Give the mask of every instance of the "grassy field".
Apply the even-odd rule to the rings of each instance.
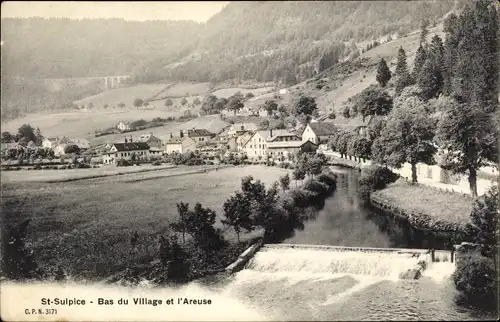
[[[96,130],[100,130],[115,126],[121,121],[132,121],[141,119],[150,120],[156,117],[163,117],[161,118],[173,117],[183,115],[178,111],[171,111],[155,109],[140,110],[136,109],[129,109],[121,110],[120,109],[104,111],[102,109],[86,112],[75,112],[48,114],[30,114],[22,118],[17,119],[2,123],[2,131],[7,131],[17,133],[17,129],[24,124],[29,124],[34,127],[39,127],[43,135],[46,137],[58,136],[93,137]]]
[[[32,219],[28,233],[29,245],[34,251],[37,261],[44,267],[62,266],[72,275],[97,278],[106,276],[125,268],[129,263],[140,264],[156,259],[158,248],[157,236],[168,231],[169,224],[177,218],[176,203],[181,201],[188,202],[192,207],[196,201],[216,211],[220,215],[224,201],[239,187],[243,176],[251,175],[269,185],[288,171],[280,168],[260,166],[248,166],[223,169],[212,172],[132,182],[130,180],[142,174],[134,174],[112,177],[49,184],[32,182],[28,184],[2,182],[2,228],[28,218]],[[139,246],[133,249],[130,244],[130,237],[135,230],[139,235]],[[236,235],[230,230],[225,233],[227,238],[234,240]],[[157,171],[166,175],[175,169]]]
[[[28,171],[24,170],[14,171],[3,171],[0,173],[2,182],[6,183],[25,182],[39,182],[61,181],[75,179],[81,179],[98,176],[109,176],[127,173],[142,172],[173,168],[173,165],[166,165],[154,166],[150,164],[145,164],[140,166],[122,167],[117,167],[114,165],[105,165],[100,168],[81,169],[59,170],[32,170]]]
[[[211,93],[219,98],[223,98],[221,97],[227,98],[233,95],[238,92],[241,92],[244,96],[248,93],[253,93],[257,98],[257,96],[271,92],[273,89],[273,87],[267,87],[252,89],[241,88],[237,87],[232,87],[234,88],[230,88],[220,89]]]
[[[390,205],[412,212],[422,213],[427,215],[436,220],[444,222],[460,224],[465,224],[470,222],[470,214],[472,209],[474,198],[453,192],[444,192],[421,185],[411,185],[407,183],[399,181],[390,185],[385,189],[373,193],[374,197],[384,200]]]
[[[117,106],[121,102],[125,103],[127,107],[132,107],[134,99],[139,98],[146,99],[160,92],[170,84],[142,84],[134,86],[112,89],[108,91],[73,102],[79,106],[91,103],[96,107],[102,108],[107,103],[110,107]]]

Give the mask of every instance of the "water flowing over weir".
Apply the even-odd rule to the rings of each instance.
[[[381,277],[392,279],[398,279],[400,275],[410,269],[416,268],[419,260],[424,260],[425,254],[418,256],[419,254],[391,252],[380,252],[342,251],[332,248],[317,248],[313,249],[301,248],[277,248],[263,247],[249,262],[246,269],[263,272],[294,273],[298,274],[302,273],[310,276],[316,274],[342,274],[363,275]]]

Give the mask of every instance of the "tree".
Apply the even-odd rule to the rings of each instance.
[[[355,101],[356,106],[356,110],[359,111],[363,118],[372,115],[387,115],[391,110],[393,106],[393,101],[390,95],[386,91],[376,85],[372,85],[367,88],[361,92]]]
[[[252,92],[248,92],[245,96],[246,99],[249,99],[255,97],[255,96]]]
[[[187,255],[181,246],[178,244],[176,235],[168,235],[167,238],[160,236],[160,248],[159,255],[162,266],[166,269],[166,275],[168,280],[176,282],[185,282],[188,276],[189,270],[190,269],[189,264],[187,260]]]
[[[18,129],[18,133],[17,138],[19,140],[24,139],[26,142],[33,141],[35,142],[36,140],[35,130],[28,124],[24,124]]]
[[[485,0],[478,0],[466,6],[459,18],[458,26],[459,40],[455,65],[451,67],[453,68],[452,90],[452,95],[461,102],[469,102],[489,113],[497,109],[499,104],[498,99],[498,95],[500,79],[500,63],[498,58],[499,46],[499,28],[498,15],[494,6],[490,6],[490,2]],[[473,41],[476,37],[478,41]]]
[[[296,186],[298,180],[304,180],[305,178],[306,173],[304,169],[300,167],[296,167],[294,170],[292,175],[294,180],[296,181]]]
[[[423,46],[421,45],[420,45],[417,50],[416,54],[415,55],[414,63],[412,73],[413,79],[417,79],[420,72],[426,60],[426,52]]]
[[[9,143],[13,141],[15,137],[15,136],[10,133],[11,132],[5,131],[3,132],[2,133],[1,142],[4,143]]]
[[[117,105],[119,106],[117,107],[124,108],[126,107],[125,103],[121,102]]]
[[[274,111],[276,111],[278,107],[277,103],[273,100],[266,100],[264,104],[264,109],[267,111],[268,115],[272,115]]]
[[[440,37],[436,35],[432,38],[432,42],[429,46],[427,57],[424,64],[419,72],[417,76],[417,83],[421,89],[420,96],[426,101],[437,96],[442,93],[444,78],[443,80],[444,57],[444,48]]]
[[[165,101],[164,105],[167,107],[169,107],[173,105],[173,103],[171,99],[169,98],[168,97]]]
[[[34,141],[37,146],[43,145],[42,144],[42,142],[44,138],[39,127],[38,126],[35,132],[35,136],[36,140]]]
[[[110,105],[107,104],[103,105],[103,109],[106,110],[109,106]]]
[[[477,198],[470,216],[473,229],[475,233],[474,241],[478,244],[484,245],[485,255],[488,257],[492,257],[497,254],[496,250],[498,246],[499,227],[498,225],[499,195],[498,186],[492,186],[486,193],[484,196]]]
[[[78,145],[72,144],[68,145],[67,145],[64,150],[65,154],[79,153],[80,151],[80,147],[79,149]]]
[[[200,99],[197,97],[193,100],[193,104],[196,105],[200,105],[201,103]]]
[[[396,76],[399,77],[408,73],[407,62],[406,54],[402,46],[401,46],[398,51],[397,61],[395,73]]]
[[[451,95],[452,91],[452,81],[454,77],[454,72],[453,70],[455,67],[457,59],[458,46],[460,41],[460,31],[459,20],[458,16],[453,13],[448,15],[443,24],[443,28],[445,33],[444,52],[444,80],[443,91],[445,95]]]
[[[236,115],[238,111],[242,109],[244,106],[243,102],[241,98],[241,97],[234,95],[236,96],[232,96],[227,103],[228,109],[233,111],[234,113],[234,115]]]
[[[447,153],[446,158],[442,167],[456,173],[468,173],[469,184],[472,196],[477,197],[477,170],[481,167],[487,165],[487,161],[498,162],[498,130],[491,114],[485,112],[482,107],[468,103],[460,103],[453,99],[450,105],[446,110],[444,114],[439,121],[437,131],[437,137],[441,146]]]
[[[378,65],[376,79],[378,83],[379,83],[381,87],[385,87],[391,78],[391,71],[390,71],[384,58],[382,58],[379,63]]]
[[[398,52],[397,63],[395,73],[396,79],[395,84],[395,88],[397,95],[406,87],[411,85],[415,82],[408,70],[407,66],[406,55],[404,50],[401,46]]]
[[[301,96],[297,103],[296,102],[294,112],[295,116],[303,114],[307,116],[311,116],[316,109],[317,111],[317,106],[314,98],[305,96]]]
[[[225,225],[231,227],[236,231],[238,243],[240,242],[240,233],[244,228],[248,233],[253,229],[251,217],[251,208],[250,201],[242,193],[238,192],[225,201],[223,206],[224,214],[225,219],[220,221]]]
[[[187,104],[188,102],[186,98],[184,97],[183,97],[180,102],[181,105],[183,106]]]
[[[429,20],[428,19],[424,19],[421,21],[420,28],[421,28],[420,35],[420,45],[426,45],[426,38],[429,32],[428,28],[430,24]]]
[[[285,191],[289,189],[290,185],[290,177],[288,173],[287,174],[283,176],[279,179],[282,190]]]
[[[376,139],[372,150],[380,150],[373,156],[376,162],[399,168],[406,162],[410,163],[411,167],[413,184],[417,182],[417,174],[416,167],[417,163],[435,164],[434,155],[437,150],[432,141],[434,137],[435,124],[433,120],[428,117],[424,107],[408,109],[402,107],[395,110],[390,114],[385,127],[382,131],[379,138]]]
[[[184,244],[185,242],[185,234],[189,232],[190,230],[190,225],[192,225],[192,214],[189,210],[189,205],[190,204],[181,202],[176,204],[179,217],[179,219],[175,222],[171,224],[170,225],[173,230],[182,234],[182,238]]]
[[[208,95],[207,97],[206,95],[202,102],[201,110],[205,111],[208,114],[215,114],[215,104],[217,101],[218,100],[216,96],[214,95]]]
[[[137,98],[135,99],[134,99],[133,103],[134,107],[138,108],[139,107],[143,106],[144,102],[141,98]]]

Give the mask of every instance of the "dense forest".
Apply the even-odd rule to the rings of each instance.
[[[310,65],[305,73],[303,66],[315,61],[325,54],[332,54],[331,63],[349,54],[354,48],[347,46],[350,42],[377,38],[391,34],[404,35],[419,28],[421,20],[427,19],[435,23],[451,10],[462,6],[463,1],[425,1],[399,2],[396,6],[393,1],[361,2],[315,2],[313,6],[308,2],[232,2],[204,24],[187,21],[157,21],[135,22],[118,19],[79,20],[30,18],[26,19],[2,18],[2,67],[2,75],[45,78],[88,77],[127,74],[133,72],[141,81],[151,81],[167,77],[177,80],[210,81],[221,81],[234,78],[270,80],[289,71],[295,76],[310,73],[312,69]]]

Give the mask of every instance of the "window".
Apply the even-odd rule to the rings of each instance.
[[[261,144],[259,144],[259,148],[261,148]]]

